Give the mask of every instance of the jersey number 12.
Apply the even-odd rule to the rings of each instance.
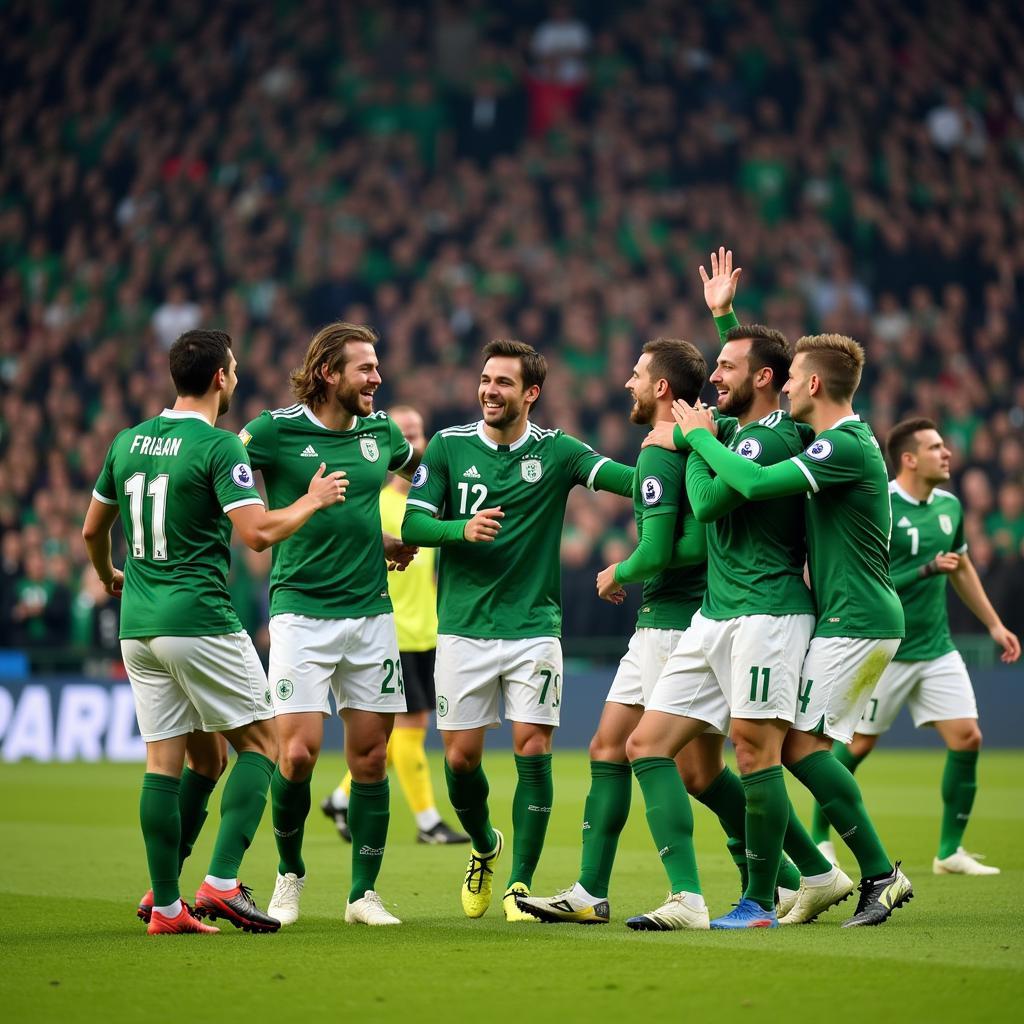
[[[145,473],[137,472],[125,480],[124,489],[129,498],[129,510],[131,525],[132,554],[135,559],[146,558],[146,550],[143,517],[143,505],[144,493],[152,498],[151,513],[152,559],[157,560],[168,560],[166,532],[166,511],[169,482],[169,476],[165,474],[158,475],[151,480],[147,488]]]

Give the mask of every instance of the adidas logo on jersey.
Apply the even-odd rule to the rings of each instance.
[[[464,472],[463,476],[466,478],[476,479],[480,479],[481,475],[475,466],[475,464],[468,469]]]
[[[303,457],[319,457],[317,452],[311,444],[310,444],[299,454]]]
[[[900,518],[897,524],[898,527],[908,527],[912,525],[908,517],[904,516]]]

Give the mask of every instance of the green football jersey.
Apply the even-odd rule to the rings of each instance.
[[[413,450],[395,424],[382,411],[357,419],[351,428],[338,432],[325,427],[306,405],[300,404],[262,413],[239,433],[254,468],[263,472],[270,508],[287,507],[306,493],[320,462],[326,463],[326,473],[343,470],[350,481],[343,502],[318,511],[300,530],[274,547],[270,587],[270,614],[291,613],[324,619],[357,618],[391,612],[380,518],[379,493],[389,471],[399,470],[411,460]]]
[[[806,450],[793,458],[811,485],[806,508],[807,536],[811,581],[819,610],[815,637],[903,638],[904,614],[890,577],[889,546],[892,519],[886,469],[877,441],[861,417],[852,414],[819,434]]]
[[[966,549],[961,502],[947,490],[935,489],[927,501],[919,502],[893,481],[889,486],[893,523],[890,551],[891,572],[905,616],[906,636],[897,653],[895,661],[922,661],[934,659],[955,650],[949,627],[946,599],[948,575],[939,573],[926,578],[918,575],[920,568],[941,553],[965,553]],[[908,583],[901,582],[909,576]]]
[[[241,623],[231,604],[227,586],[231,524],[225,513],[248,504],[262,504],[244,447],[234,434],[214,428],[199,412],[164,410],[160,415],[119,433],[110,447],[92,495],[98,500],[119,507],[128,553],[121,607],[120,638],[139,638],[161,636],[211,636],[241,631]]]
[[[638,540],[642,540],[645,522],[656,516],[671,515],[675,520],[674,539],[678,540],[682,533],[683,515],[689,509],[685,497],[684,476],[687,454],[653,447],[641,448],[634,473],[633,500]],[[637,617],[636,628],[679,629],[687,628],[704,595],[707,573],[705,564],[675,568],[667,568],[643,582],[642,601]]]
[[[816,613],[814,599],[803,578],[806,553],[804,510],[805,499],[801,496],[791,496],[741,504],[708,526],[708,590],[701,609],[703,616],[717,621],[757,614],[784,615]],[[759,420],[741,426],[734,417],[719,418],[719,438],[729,449],[760,465],[774,465],[799,453],[813,436],[809,429],[797,423],[784,410],[776,410]]]
[[[504,516],[495,541],[486,543],[456,543],[443,546],[439,552],[438,633],[481,639],[512,639],[561,635],[560,546],[566,501],[574,485],[592,486],[600,466],[608,461],[584,443],[558,430],[544,430],[532,423],[512,445],[498,445],[486,436],[481,422],[444,429],[432,438],[414,478],[406,509],[419,508],[447,520],[466,521],[482,509],[500,506]]]

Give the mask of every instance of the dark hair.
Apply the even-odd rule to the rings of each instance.
[[[652,356],[647,369],[651,380],[666,379],[674,398],[683,400],[691,404],[696,401],[708,377],[707,363],[699,350],[691,343],[683,340],[659,337],[645,343],[642,351]]]
[[[749,363],[751,370],[755,371],[766,368],[772,371],[772,387],[776,393],[780,393],[788,378],[792,357],[790,345],[784,335],[779,331],[760,324],[736,325],[727,332],[724,342],[747,340],[751,342],[749,354]]]
[[[485,345],[482,352],[484,362],[493,357],[507,357],[520,359],[524,390],[533,386],[542,387],[546,378],[547,370],[546,359],[529,344],[510,339],[495,339]]]
[[[796,345],[796,354],[804,354],[813,372],[821,378],[826,395],[834,402],[845,402],[851,400],[859,385],[865,359],[863,347],[850,337],[837,334],[823,334],[815,336],[806,336],[799,339]]]
[[[886,439],[886,449],[889,459],[894,471],[898,473],[901,465],[901,458],[904,453],[916,451],[917,445],[914,435],[923,430],[938,430],[937,425],[930,419],[923,417],[915,417],[901,421],[892,427]]]
[[[202,397],[209,391],[215,374],[220,369],[228,370],[231,360],[231,338],[226,332],[217,330],[191,330],[180,335],[169,350],[169,369],[178,395],[184,397]]]
[[[379,337],[370,327],[343,322],[334,322],[320,329],[311,340],[304,357],[303,366],[293,371],[290,376],[290,386],[294,397],[300,402],[314,408],[322,404],[326,400],[328,389],[322,370],[326,364],[328,374],[343,369],[347,361],[347,344],[359,342],[375,345]]]

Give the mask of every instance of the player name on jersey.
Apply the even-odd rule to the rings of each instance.
[[[130,453],[135,454],[157,456],[175,456],[180,453],[183,439],[179,437],[164,437],[139,434],[135,434],[130,447]]]

